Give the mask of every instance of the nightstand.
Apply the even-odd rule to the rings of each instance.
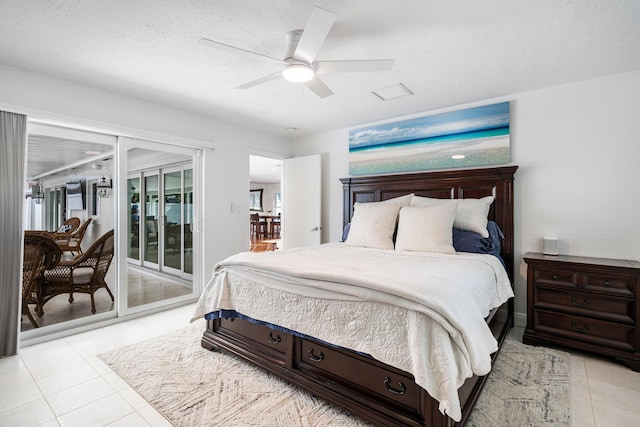
[[[640,261],[568,256],[564,255],[550,256],[537,253],[527,253],[524,257],[527,266],[527,325],[523,338],[524,344],[539,345],[549,344],[569,347],[610,356],[626,364],[636,371],[640,371],[640,328],[638,324],[640,309],[638,298],[640,283]]]

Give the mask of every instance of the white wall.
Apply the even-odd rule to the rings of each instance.
[[[604,78],[574,83],[482,102],[482,104],[511,100],[511,156],[513,164],[520,165],[515,177],[515,217],[516,301],[517,323],[522,324],[526,310],[526,267],[521,256],[528,251],[542,251],[541,236],[554,235],[560,237],[560,252],[564,254],[640,260],[640,227],[637,220],[640,209],[640,114],[640,70]],[[341,235],[342,221],[342,193],[339,178],[348,176],[348,128],[294,140],[293,155],[323,153],[323,207],[323,241],[338,241]],[[425,116],[446,110],[420,113]],[[476,104],[455,107],[459,109],[481,104]]]
[[[203,268],[203,280],[207,281],[216,262],[232,254],[248,249],[249,235],[248,191],[249,187],[249,151],[270,152],[286,158],[290,152],[290,141],[186,111],[36,73],[6,66],[0,64],[0,110],[22,113],[34,118],[81,126],[96,130],[105,130],[114,134],[207,148],[203,151],[204,165],[203,189],[204,195],[203,230],[206,235],[203,245],[205,264]],[[230,208],[232,201],[236,207],[232,212]]]

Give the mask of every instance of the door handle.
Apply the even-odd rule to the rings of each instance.
[[[317,226],[316,226],[310,231],[314,232],[315,231],[319,231],[319,227]]]

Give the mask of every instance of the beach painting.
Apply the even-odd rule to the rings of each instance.
[[[481,166],[487,165],[504,164],[510,162],[510,108],[509,101],[490,105],[455,111],[351,130],[349,134],[349,163],[350,175],[369,175]]]

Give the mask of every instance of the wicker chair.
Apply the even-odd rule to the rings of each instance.
[[[63,252],[82,253],[81,244],[87,229],[93,218],[89,218],[74,232],[67,234],[53,233],[52,237],[53,237],[60,248]]]
[[[54,268],[60,261],[62,252],[53,239],[47,235],[37,232],[33,232],[25,231],[23,257],[22,302],[22,314],[27,316],[34,328],[39,327],[32,315],[30,310],[28,304],[38,304],[38,299],[37,294],[38,288],[43,278],[44,270]],[[36,305],[36,312],[40,311]]]
[[[53,234],[69,234],[73,233],[80,227],[81,221],[78,217],[72,217],[63,222],[63,223]]]
[[[94,242],[86,252],[78,254],[71,261],[61,261],[55,268],[45,271],[39,294],[38,308],[42,311],[38,313],[41,317],[43,313],[42,307],[52,298],[58,295],[69,293],[69,303],[74,302],[73,293],[88,293],[91,297],[92,314],[96,312],[94,294],[98,289],[105,288],[114,302],[114,297],[105,280],[105,276],[108,270],[114,255],[114,231],[111,230]]]

